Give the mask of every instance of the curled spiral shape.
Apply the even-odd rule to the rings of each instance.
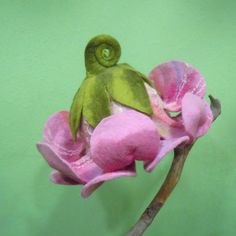
[[[119,44],[117,40],[114,38],[108,35],[98,35],[89,41],[86,47],[85,52],[85,63],[86,69],[88,73],[96,74],[98,73],[105,68],[110,67],[116,65],[120,57],[121,53],[121,49]]]

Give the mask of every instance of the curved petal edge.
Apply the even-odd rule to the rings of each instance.
[[[182,101],[182,114],[183,122],[186,132],[194,139],[204,135],[208,130],[210,127],[213,120],[213,115],[211,110],[210,107],[206,101],[199,97],[193,94],[189,93],[187,93],[184,97]]]
[[[93,179],[83,186],[81,193],[81,196],[85,198],[89,197],[93,192],[94,191],[105,181],[111,180],[116,178],[125,177],[132,177],[136,175],[135,166],[133,163],[132,165],[123,170],[120,170],[112,172],[105,173],[100,175]]]
[[[147,172],[151,172],[162,159],[170,152],[174,150],[174,148],[175,148],[183,143],[190,141],[188,136],[184,136],[182,137],[176,138],[172,138],[165,140],[161,140],[159,153],[158,154],[155,159],[151,162],[146,162],[144,163],[144,167]]]

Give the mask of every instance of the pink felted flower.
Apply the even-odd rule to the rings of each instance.
[[[115,164],[111,163],[109,168],[102,168],[103,166],[99,165],[99,161],[95,161],[90,154],[90,145],[85,138],[78,137],[76,142],[73,141],[70,130],[68,121],[69,113],[65,111],[57,113],[50,117],[45,126],[43,142],[37,144],[38,149],[48,163],[54,170],[50,177],[54,183],[63,184],[83,184],[82,196],[86,197],[102,183],[103,181],[124,176],[134,176],[135,174],[134,156],[132,161],[125,163],[115,170],[111,167]],[[158,133],[156,133],[154,125],[148,117],[140,113],[135,112],[131,113],[125,113],[119,114],[120,119],[116,117],[111,117],[106,121],[112,123],[112,119],[115,119],[117,127],[120,125],[122,131],[122,124],[119,122],[124,122],[128,116],[135,123],[141,123],[142,124],[137,130],[133,131],[137,133],[147,132],[147,135],[153,135],[153,151],[148,153],[142,158],[151,158],[150,156],[155,156],[158,149]],[[129,153],[129,158],[124,155],[124,159],[131,158],[133,150],[138,146],[144,144],[147,137],[143,137],[131,146],[125,144],[125,139],[129,139],[130,135],[126,132],[126,136],[122,139],[122,134],[119,136],[124,145],[118,147],[114,147],[114,152]],[[94,141],[99,143],[99,140],[103,141],[103,139],[101,138],[92,137]],[[107,135],[107,144],[109,147],[109,138]],[[140,152],[143,152],[142,148],[140,148]],[[86,128],[84,132],[85,136]]]
[[[172,144],[181,137],[185,139],[187,135],[189,144],[194,141],[199,137],[205,134],[210,127],[213,120],[213,116],[209,105],[203,98],[205,94],[206,85],[204,80],[200,73],[190,65],[186,63],[178,61],[170,61],[154,68],[151,72],[149,78],[152,80],[156,90],[160,96],[159,102],[153,99],[152,105],[156,119],[156,123],[159,131],[163,136],[162,145],[168,147],[167,143]],[[145,169],[148,171],[152,171],[162,158],[157,157],[153,161],[145,162]],[[176,117],[171,117],[171,112],[180,112]],[[169,113],[168,117],[165,116]],[[159,114],[166,114],[162,115]]]
[[[38,149],[50,166],[54,169],[51,174],[50,178],[54,183],[71,185],[78,184],[84,185],[81,195],[86,197],[104,181],[124,176],[135,176],[135,160],[141,160],[145,161],[154,159],[160,150],[159,144],[160,138],[153,121],[147,116],[138,112],[130,110],[119,113],[106,118],[98,125],[92,133],[90,141],[90,136],[88,126],[86,129],[86,124],[83,124],[83,137],[78,137],[76,142],[73,141],[70,130],[68,121],[69,113],[65,111],[59,112],[50,117],[45,126],[44,133],[44,138],[42,142],[37,144]]]
[[[150,74],[150,78],[154,83],[155,89],[146,84],[145,85],[154,114],[150,117],[114,101],[111,104],[112,115],[105,118],[93,129],[83,118],[77,141],[73,141],[69,125],[69,113],[66,111],[59,112],[50,117],[45,126],[44,133],[44,138],[42,142],[37,144],[38,149],[50,166],[54,169],[49,177],[54,183],[61,184],[72,185],[79,184],[83,185],[81,193],[83,197],[87,197],[99,186],[105,181],[116,178],[126,176],[135,176],[135,161],[143,161],[145,169],[149,172],[153,170],[158,163],[172,150],[183,143],[192,142],[198,137],[206,133],[212,122],[212,114],[209,105],[202,99],[205,89],[205,83],[202,76],[194,69],[190,66],[182,62],[173,61],[163,64],[155,68]],[[171,117],[169,111],[177,111],[181,113],[176,117]]]
[[[160,138],[155,122],[148,116],[115,103],[113,103],[112,110],[115,114],[102,120],[94,130],[83,121],[80,134],[75,143],[72,138],[68,121],[69,113],[65,111],[59,112],[50,117],[45,126],[44,133],[44,138],[42,142],[37,144],[38,149],[50,166],[54,169],[49,178],[55,183],[60,184],[71,185],[80,184],[84,185],[81,193],[83,197],[87,197],[99,186],[105,181],[116,178],[126,176],[135,176],[135,161],[139,160],[145,163],[155,160],[157,157],[161,159],[169,152],[177,146],[188,139],[188,137],[177,138],[165,143]]]

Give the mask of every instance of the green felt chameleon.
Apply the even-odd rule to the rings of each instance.
[[[142,74],[127,64],[117,64],[121,54],[121,49],[119,44],[116,39],[108,35],[99,35],[90,40],[87,45],[85,51],[85,56],[86,76],[79,89],[76,93],[73,100],[70,111],[70,126],[72,135],[75,140],[80,127],[82,117],[84,117],[88,124],[95,128],[100,121],[111,114],[111,102],[114,101],[144,113],[148,115],[152,115],[152,110],[147,92],[144,85],[145,82],[152,86],[151,82]]]

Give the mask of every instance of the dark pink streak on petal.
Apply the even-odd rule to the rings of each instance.
[[[186,63],[179,61],[171,61],[160,65],[154,68],[151,72],[149,76],[153,82],[158,92],[164,101],[165,103],[165,108],[169,111],[180,111],[181,107],[181,101],[184,96],[188,91],[200,97],[204,96],[206,88],[206,84],[201,74],[194,68],[190,65]]]
[[[129,177],[134,176],[136,175],[135,166],[134,164],[130,165],[130,166],[123,170],[118,170],[113,172],[109,172],[101,175],[93,179],[89,182],[83,187],[81,192],[81,196],[85,198],[87,197],[105,181],[106,181],[117,178],[124,177]]]
[[[173,151],[176,147],[185,142],[187,142],[189,141],[189,137],[188,136],[184,136],[182,137],[169,139],[165,140],[161,140],[161,144],[159,152],[155,159],[151,162],[145,162],[145,166],[144,164],[145,169],[147,172],[151,172],[156,166],[169,152]]]

